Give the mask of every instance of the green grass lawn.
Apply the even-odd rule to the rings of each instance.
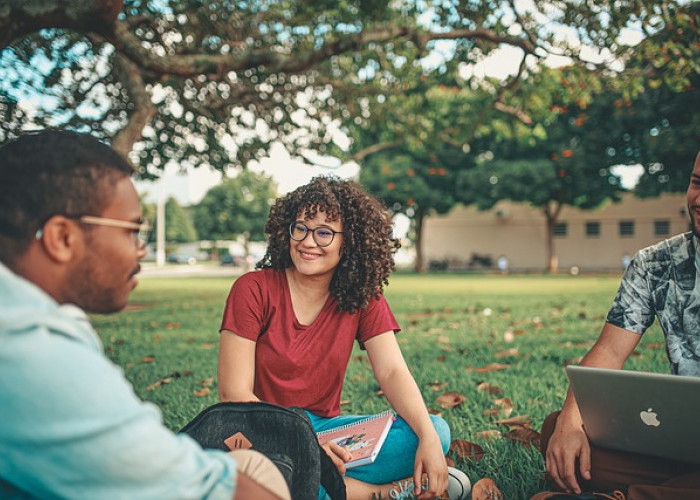
[[[397,338],[429,408],[442,414],[452,428],[453,438],[474,442],[485,450],[482,460],[462,459],[450,454],[474,482],[480,477],[492,477],[507,499],[526,498],[543,487],[544,465],[538,450],[504,438],[481,438],[480,431],[500,430],[505,435],[509,427],[493,423],[505,416],[502,409],[496,416],[483,413],[496,407],[496,398],[508,398],[514,407],[510,416],[527,415],[538,432],[545,416],[561,406],[567,386],[563,366],[583,355],[596,339],[619,283],[619,276],[401,275],[394,275],[385,293],[403,330]],[[103,340],[109,357],[121,366],[140,397],[161,407],[166,425],[176,431],[205,407],[216,402],[216,383],[218,332],[223,305],[231,283],[231,278],[145,278],[135,293],[127,311],[118,315],[93,317],[95,326]],[[376,413],[389,407],[372,375],[366,355],[357,348],[350,361],[342,398],[344,413]],[[639,370],[668,371],[660,330],[655,326],[645,337],[626,367]],[[457,391],[467,399],[458,406],[443,410],[435,399],[445,391]],[[476,387],[483,382],[499,387],[502,393],[493,395]],[[509,366],[497,371],[478,371],[494,362]]]

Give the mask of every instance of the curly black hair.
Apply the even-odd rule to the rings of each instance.
[[[334,176],[318,176],[309,183],[278,199],[271,207],[265,230],[268,235],[268,246],[266,254],[256,267],[260,269],[269,268],[281,271],[291,266],[289,225],[304,211],[306,220],[312,219],[320,211],[325,212],[328,221],[341,220],[344,230],[340,261],[331,281],[330,292],[337,300],[339,310],[353,312],[367,307],[370,299],[379,296],[384,285],[388,284],[388,277],[395,267],[393,255],[401,243],[393,237],[391,216],[381,202],[369,194],[356,182],[340,179]]]

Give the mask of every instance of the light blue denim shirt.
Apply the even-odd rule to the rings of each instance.
[[[607,318],[607,322],[626,330],[642,334],[651,326],[657,317],[664,334],[671,373],[689,376],[700,376],[700,271],[697,238],[690,232],[681,234],[639,251],[626,270],[617,295]]]
[[[203,450],[187,436],[175,434],[163,426],[160,411],[153,405],[139,400],[120,369],[104,356],[101,343],[84,312],[73,305],[61,306],[41,290],[0,264],[0,498],[20,498],[161,499],[232,498],[235,490],[236,462],[223,451]]]

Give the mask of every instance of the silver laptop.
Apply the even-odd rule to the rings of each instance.
[[[700,377],[692,377],[622,370],[615,370],[567,365],[566,372],[581,413],[586,433],[593,444],[602,447],[685,461],[700,463]]]

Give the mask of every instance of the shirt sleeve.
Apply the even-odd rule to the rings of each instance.
[[[203,449],[186,435],[176,435],[162,424],[160,412],[154,405],[140,401],[120,369],[103,356],[83,343],[39,327],[31,331],[18,332],[4,338],[0,356],[0,407],[5,408],[0,434],[0,478],[14,488],[36,498],[108,498],[112,499],[173,498],[193,498],[231,499],[235,491],[236,462],[224,452]]]
[[[356,337],[362,349],[364,349],[364,343],[373,337],[388,331],[400,332],[400,328],[387,301],[383,295],[378,296],[380,297],[370,299],[368,306],[366,309],[360,311],[360,317],[358,327],[358,331]]]
[[[265,311],[264,288],[262,272],[252,272],[239,277],[234,283],[226,301],[220,330],[227,330],[249,340],[257,341],[265,326]]]
[[[647,278],[649,274],[644,259],[644,253],[638,252],[630,263],[625,272],[618,291],[607,317],[606,321],[615,326],[641,335],[653,324],[655,317],[652,295]]]

